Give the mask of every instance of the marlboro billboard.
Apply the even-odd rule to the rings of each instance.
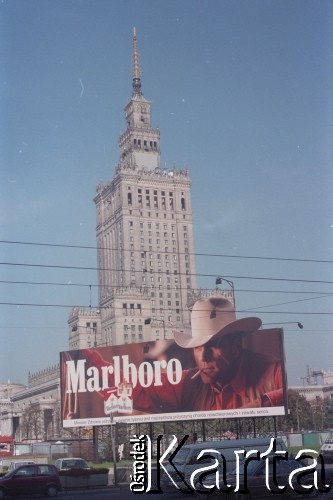
[[[61,394],[63,427],[102,425],[110,424],[110,420],[129,423],[192,419],[230,418],[283,415],[286,411],[286,380],[283,343],[283,330],[278,328],[266,330],[258,329],[262,322],[257,318],[244,318],[236,321],[223,307],[214,307],[206,301],[200,301],[206,303],[197,310],[192,308],[192,333],[174,332],[174,339],[63,352],[60,357],[61,369]],[[203,316],[209,319],[208,323],[202,324]],[[218,298],[219,305],[223,302],[229,302]]]

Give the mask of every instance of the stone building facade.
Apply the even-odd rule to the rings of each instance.
[[[6,400],[5,394],[0,395],[0,434],[5,435],[12,435],[15,441],[24,441],[28,443],[42,440],[53,439],[61,436],[62,432],[60,418],[60,374],[59,365],[55,365],[44,370],[28,375],[28,386],[15,384]]]

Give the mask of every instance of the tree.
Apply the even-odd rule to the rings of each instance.
[[[21,428],[22,426],[22,435],[27,439],[33,439],[37,440],[42,438],[44,429],[43,426],[43,415],[39,407],[35,405],[30,404],[23,410]]]
[[[288,392],[288,408],[289,412],[287,416],[279,419],[279,430],[286,432],[295,431],[309,430],[313,430],[313,415],[312,408],[310,404],[305,397],[301,395],[295,390],[289,389]]]

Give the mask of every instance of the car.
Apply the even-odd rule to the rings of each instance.
[[[90,470],[91,468],[85,460],[81,458],[60,458],[56,460],[55,465],[59,471],[61,471],[73,469],[83,469]]]
[[[327,437],[322,445],[320,449],[320,453],[322,456],[326,464],[332,464],[333,462],[333,431],[330,431]]]
[[[53,464],[28,464],[26,465],[22,465],[11,471],[1,478],[0,479],[0,499],[6,498],[8,496],[19,496],[26,495],[28,491],[30,494],[41,494],[48,497],[55,497],[61,489],[61,485],[58,470]]]

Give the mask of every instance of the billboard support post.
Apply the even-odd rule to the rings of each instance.
[[[117,475],[116,456],[116,445],[115,441],[116,435],[116,423],[113,422],[113,415],[111,411],[110,418],[111,431],[112,449],[113,462],[114,474],[114,485],[117,486]]]

